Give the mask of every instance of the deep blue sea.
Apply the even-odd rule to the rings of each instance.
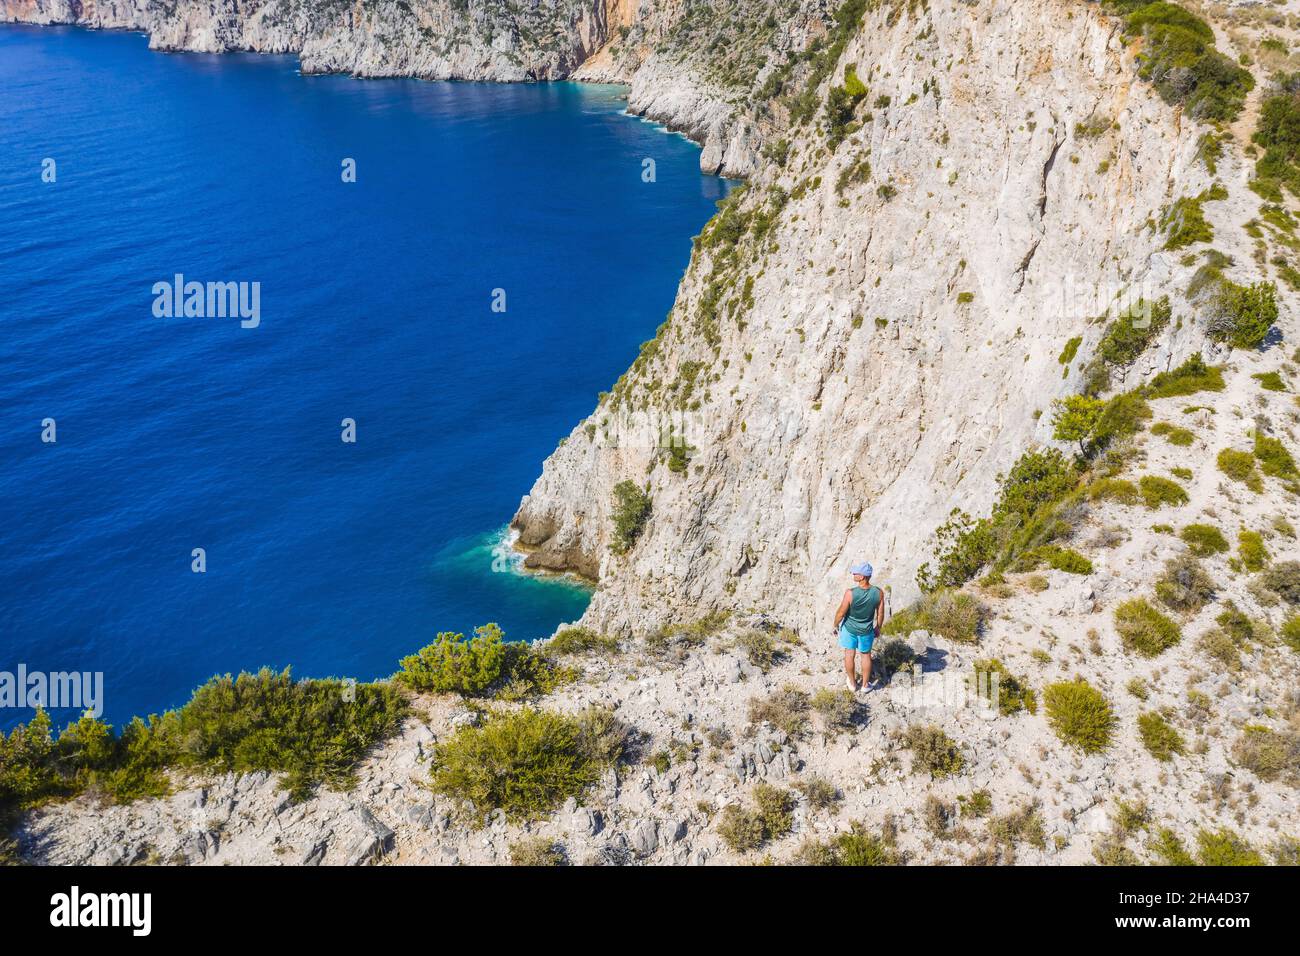
[[[564,84],[506,86],[299,76],[295,57],[154,53],[142,35],[0,26],[0,669],[103,671],[105,717],[115,722],[178,705],[210,675],[271,664],[305,676],[381,677],[436,634],[496,620],[512,639],[533,639],[580,615],[589,596],[575,584],[492,571],[492,547],[549,453],[626,367],[669,310],[691,243],[728,184],[699,174],[696,146],[622,113],[621,89]],[[238,317],[156,317],[153,287],[180,272],[187,280],[259,283],[259,325],[244,329]],[[356,421],[356,442],[342,442],[343,419]],[[205,549],[206,572],[192,571],[193,549]],[[0,710],[6,728],[32,712]],[[355,160],[356,182],[343,182],[343,160]],[[643,159],[655,160],[655,182],[643,182]],[[42,442],[45,419],[54,419],[56,442]],[[493,312],[494,290],[505,290],[505,312]]]

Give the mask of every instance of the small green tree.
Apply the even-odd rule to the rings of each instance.
[[[1214,299],[1215,316],[1211,320],[1209,330],[1211,337],[1240,349],[1253,349],[1262,344],[1278,317],[1275,283],[1261,282],[1246,286],[1223,280]]]
[[[652,502],[648,494],[630,480],[624,480],[616,485],[613,490],[614,504],[614,533],[611,548],[615,553],[622,554],[629,550],[643,531],[652,511]]]
[[[401,659],[397,680],[414,690],[441,693],[451,692],[470,695],[480,694],[501,677],[507,656],[501,629],[493,622],[476,629],[475,636],[467,640],[462,633],[440,632],[434,641],[414,654]]]
[[[1054,428],[1054,438],[1059,441],[1074,442],[1078,444],[1080,456],[1086,456],[1088,440],[1092,437],[1106,405],[1105,401],[1084,395],[1072,395],[1062,400],[1057,400],[1053,403],[1054,413],[1052,421]]]

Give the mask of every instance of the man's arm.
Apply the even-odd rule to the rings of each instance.
[[[885,604],[883,588],[879,590],[880,598],[875,613],[875,631],[879,633],[884,624]]]
[[[851,605],[851,596],[850,592],[846,590],[835,615],[833,629],[838,632],[842,622]]]

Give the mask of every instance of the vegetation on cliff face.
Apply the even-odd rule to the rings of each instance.
[[[613,540],[610,548],[618,554],[625,553],[633,546],[641,534],[652,512],[652,503],[648,494],[634,483],[629,480],[625,480],[614,487]]]
[[[1105,10],[1124,17],[1126,34],[1144,39],[1139,57],[1141,78],[1151,82],[1168,103],[1181,105],[1192,118],[1204,121],[1231,121],[1240,114],[1246,96],[1255,85],[1252,74],[1216,49],[1213,29],[1204,20],[1176,4],[1163,2],[1146,3],[1141,0],[1106,0]]]
[[[1272,89],[1261,103],[1257,128],[1252,138],[1253,142],[1264,149],[1264,154],[1257,160],[1252,188],[1267,200],[1277,203],[1283,202],[1283,186],[1293,195],[1300,196],[1300,95],[1300,74],[1278,76]]]

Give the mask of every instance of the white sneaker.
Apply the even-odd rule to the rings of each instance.
[[[856,692],[858,689],[855,678],[851,678],[846,675],[845,682],[846,687],[852,692]]]

